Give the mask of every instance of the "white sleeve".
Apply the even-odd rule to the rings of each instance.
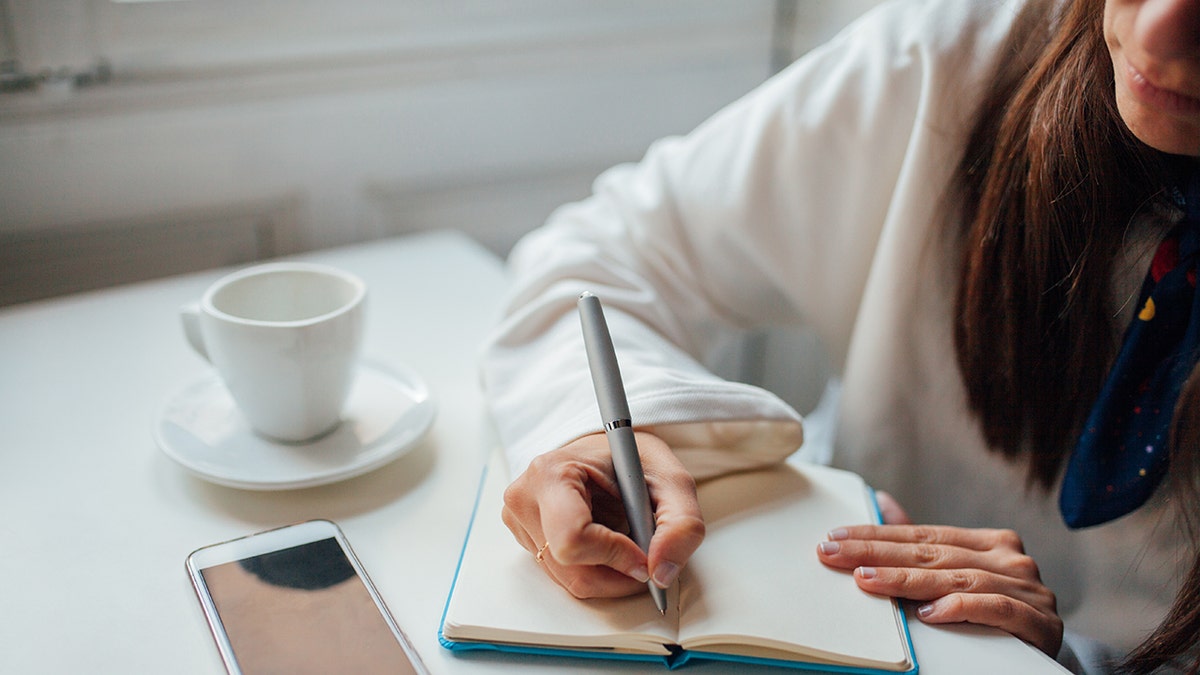
[[[486,395],[515,476],[534,456],[601,428],[574,305],[579,293],[589,289],[601,298],[614,339],[635,425],[662,434],[697,477],[783,460],[802,439],[800,415],[768,391],[716,377],[702,363],[711,350],[746,329],[771,325],[809,325],[830,345],[835,364],[844,357],[913,131],[930,123],[927,108],[944,104],[945,87],[930,86],[931,73],[944,80],[956,65],[953,52],[986,17],[977,2],[889,2],[685,136],[656,142],[639,164],[616,167],[598,178],[592,198],[558,209],[544,227],[521,240],[509,259],[514,283],[502,323],[485,346],[482,365]]]

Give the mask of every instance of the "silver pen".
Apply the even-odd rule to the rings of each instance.
[[[634,540],[643,551],[648,553],[655,526],[653,511],[634,434],[628,405],[610,333],[607,326],[599,298],[586,290],[577,301],[586,352],[597,399],[612,457],[620,494]],[[649,581],[647,586],[660,613],[666,614],[666,591]]]

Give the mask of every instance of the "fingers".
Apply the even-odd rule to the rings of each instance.
[[[656,528],[648,557],[625,533],[623,513],[611,466],[611,456],[605,436],[599,434],[585,437],[536,459],[506,490],[502,517],[518,542],[534,555],[547,542],[542,554],[542,567],[558,583],[578,597],[615,597],[645,591],[644,583],[652,577],[663,588],[671,584],[704,537],[704,529],[692,479],[664,442],[654,436],[638,433],[638,442],[651,499],[655,506]]]
[[[569,565],[605,565],[624,570],[634,564],[644,565],[644,557],[627,537],[593,520],[591,495],[587,493],[588,485],[571,480],[548,486],[539,501],[540,526],[544,539],[551,542],[554,560]]]
[[[917,614],[922,621],[933,624],[967,622],[996,627],[1024,640],[1052,657],[1058,654],[1062,643],[1063,623],[1056,613],[1046,613],[1033,606],[1002,594],[978,594],[960,593],[946,596],[918,607]]]
[[[953,594],[1006,595],[1042,611],[1053,611],[1056,604],[1055,595],[1043,585],[1034,581],[974,569],[929,570],[899,567],[874,567],[864,566],[854,569],[855,580],[862,589],[875,594],[904,598],[917,601],[932,601]]]
[[[999,547],[980,549],[960,545],[899,540],[847,539],[848,540],[822,542],[817,549],[822,561],[831,566],[843,569],[853,569],[860,566],[907,567],[930,569],[976,569],[1019,578],[1040,579],[1036,564],[1031,557],[1011,548]]]
[[[558,562],[550,553],[553,545],[547,547],[540,566],[552,579],[575,597],[584,598],[622,597],[645,592],[646,588],[645,582],[640,582],[609,567],[598,565],[571,565]]]
[[[1054,657],[1061,645],[1063,627],[1056,608],[1056,597],[1041,581],[1036,563],[1024,551],[1020,537],[1010,530],[970,529],[938,526],[888,525],[843,527],[830,532],[830,540],[818,544],[818,558],[831,567],[853,571],[856,583],[866,592],[921,602],[916,616],[929,623],[969,622],[997,627],[1027,641]]]
[[[902,525],[913,524],[907,513],[901,506],[897,500],[889,493],[882,491],[876,491],[875,496],[884,524],[891,524]]]
[[[648,434],[638,434],[638,443],[648,487],[655,510],[655,533],[652,539],[648,557],[648,565],[656,585],[664,589],[674,583],[684,565],[701,543],[705,534],[705,525],[701,514],[694,480],[662,439]]]
[[[1023,545],[1018,535],[1010,530],[921,525],[858,525],[836,528],[829,533],[830,540],[871,540],[956,546],[981,551],[986,551],[1001,547],[1023,553]]]
[[[649,577],[645,554],[627,537],[593,520],[594,504],[611,498],[615,488],[611,476],[605,472],[603,459],[593,440],[540,456],[505,492],[502,517],[518,542],[533,555],[545,544],[549,544],[542,552],[542,567],[553,579],[577,597],[615,597],[634,593]]]

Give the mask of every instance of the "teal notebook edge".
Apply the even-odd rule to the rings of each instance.
[[[660,663],[670,670],[679,669],[693,662],[716,661],[740,664],[779,667],[821,673],[853,675],[919,675],[919,665],[902,602],[895,601],[905,642],[914,665],[907,672],[745,656],[696,650],[681,650],[666,656],[635,654],[588,649],[572,649],[490,642],[452,640],[443,634],[446,616],[457,584],[464,557],[481,501],[484,485],[488,475],[488,466],[485,462],[479,481],[469,521],[437,632],[438,640],[442,647],[454,653],[491,652],[595,660],[609,660]],[[877,524],[883,521],[875,490],[870,489]]]

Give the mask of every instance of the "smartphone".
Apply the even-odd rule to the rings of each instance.
[[[201,548],[187,558],[186,566],[222,658],[230,675],[265,673],[330,673],[335,672],[427,674],[427,670],[394,620],[338,526],[327,520],[312,520]]]

